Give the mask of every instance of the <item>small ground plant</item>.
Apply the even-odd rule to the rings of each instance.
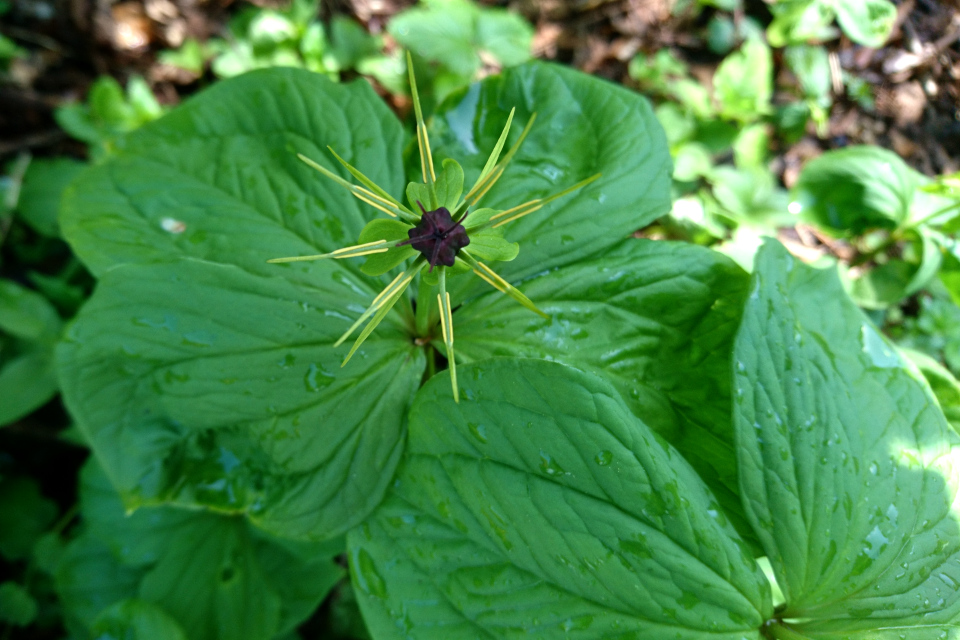
[[[338,581],[341,569],[330,559],[344,551],[366,625],[373,639],[514,637],[758,640],[934,639],[960,637],[960,442],[918,366],[903,357],[848,298],[835,274],[798,263],[774,240],[759,249],[752,275],[710,248],[629,237],[670,210],[671,165],[666,139],[647,102],[636,93],[571,70],[536,61],[451,94],[411,137],[365,82],[340,84],[299,69],[268,69],[221,82],[127,137],[69,187],[60,221],[66,239],[98,280],[96,292],[67,330],[56,354],[64,398],[96,456],[84,473],[81,506],[87,532],[68,545],[56,578],[76,637],[150,627],[154,638],[275,638],[290,633]],[[499,217],[511,225],[468,233],[467,224]],[[485,249],[501,262],[496,276],[473,256]],[[344,258],[267,263],[266,258],[289,255]],[[342,337],[371,318],[351,352]],[[447,278],[461,261],[482,278]],[[396,222],[370,221],[393,212]]]

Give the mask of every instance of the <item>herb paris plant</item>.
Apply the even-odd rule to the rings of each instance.
[[[833,275],[797,264],[774,242],[761,249],[752,278],[717,252],[684,244],[631,240],[627,235],[668,210],[669,166],[665,141],[642,97],[566,69],[534,62],[468,88],[443,104],[428,123],[437,160],[460,158],[465,179],[479,179],[515,105],[519,118],[541,114],[483,203],[502,212],[602,172],[603,178],[511,228],[524,250],[500,269],[549,316],[533,315],[473,278],[450,278],[447,291],[458,334],[460,403],[451,398],[445,373],[431,375],[427,354],[437,340],[434,291],[424,268],[342,370],[336,342],[402,270],[400,259],[375,276],[366,272],[390,251],[370,254],[365,268],[343,259],[264,264],[263,254],[330,255],[350,237],[366,244],[370,206],[295,160],[299,150],[347,185],[351,172],[319,153],[327,143],[389,195],[404,185],[401,125],[365,84],[339,85],[297,70],[270,70],[224,82],[125,139],[107,162],[88,169],[70,189],[61,223],[76,251],[101,280],[57,352],[66,402],[127,508],[185,504],[219,513],[188,512],[232,537],[253,527],[320,549],[346,531],[351,578],[373,638],[637,637],[646,639],[931,640],[956,634],[960,603],[957,438],[926,385],[844,295]],[[458,204],[424,203],[436,225],[450,231]],[[756,556],[766,556],[786,601],[777,607]],[[241,547],[254,575],[268,557]],[[511,120],[503,146],[525,135]]]
[[[376,211],[296,159],[299,151],[347,180],[351,174],[321,151],[328,144],[388,193],[401,193],[406,182],[402,153],[408,139],[399,122],[364,81],[340,85],[304,71],[278,69],[255,72],[215,85],[164,118],[128,136],[114,157],[83,174],[69,189],[61,222],[66,236],[99,281],[97,290],[67,334],[58,354],[66,401],[128,507],[168,501],[246,514],[256,525],[288,537],[329,538],[359,523],[379,502],[403,453],[407,409],[429,366],[428,351],[443,348],[435,292],[418,280],[356,352],[348,367],[339,368],[345,353],[334,344],[399,272],[370,277],[351,259],[266,265],[264,257],[329,253],[360,235]],[[668,159],[662,134],[645,101],[632,92],[557,66],[533,62],[475,85],[446,102],[431,118],[430,142],[436,163],[456,156],[468,185],[476,181],[501,136],[511,106],[517,109],[505,146],[512,147],[534,110],[540,114],[504,173],[483,198],[486,207],[503,211],[603,172],[602,180],[510,225],[511,237],[524,251],[498,269],[504,280],[520,283],[537,275],[558,283],[539,303],[549,320],[522,310],[536,322],[526,326],[558,340],[578,340],[591,322],[564,293],[565,269],[614,246],[668,209]],[[489,306],[491,296],[516,304],[477,278],[449,278],[448,291],[464,363],[482,354],[471,344],[489,330],[476,315],[461,325],[460,313]],[[643,366],[621,376],[625,393],[658,397],[664,429],[681,423],[670,400],[673,383],[658,382],[659,367]],[[619,359],[645,362],[660,355],[649,337],[660,323],[653,317],[631,330],[637,347]],[[705,285],[688,302],[708,311],[715,298]],[[683,378],[675,358],[663,371]],[[637,282],[614,279],[613,287],[637,287]],[[604,352],[579,354],[593,365]]]
[[[532,200],[506,210],[476,209],[478,203],[496,183],[530,131],[536,116],[534,112],[517,141],[501,160],[500,155],[509,133],[515,109],[511,110],[502,133],[474,185],[461,199],[464,169],[453,159],[445,159],[440,177],[436,175],[427,131],[421,110],[412,61],[408,53],[408,66],[415,113],[423,183],[410,182],[406,190],[411,206],[404,205],[331,150],[338,160],[364,187],[352,184],[301,154],[300,159],[346,188],[360,200],[398,220],[376,220],[366,225],[360,235],[360,244],[317,255],[270,259],[270,264],[370,256],[362,270],[369,275],[382,275],[419,251],[421,255],[377,296],[368,308],[334,345],[338,346],[369,318],[369,323],[357,339],[343,363],[347,363],[364,341],[395,305],[416,276],[428,268],[424,282],[430,282],[429,275],[439,286],[437,297],[443,339],[450,368],[453,397],[458,401],[452,310],[446,287],[447,269],[454,275],[471,270],[483,280],[541,316],[546,317],[530,300],[478,259],[511,261],[518,253],[517,245],[507,242],[497,230],[598,179],[601,174],[596,174],[556,194]]]

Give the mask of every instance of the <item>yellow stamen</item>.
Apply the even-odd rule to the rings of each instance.
[[[447,353],[447,357],[451,378],[452,389],[455,402],[459,404],[459,394],[457,381],[455,356],[453,344],[454,343],[452,313],[449,293],[446,292],[445,281],[445,272],[442,270],[439,280],[440,288],[440,292],[437,297],[438,305],[440,313],[441,327]]]
[[[440,316],[442,335],[444,342],[449,343],[450,339],[448,336],[448,329],[446,321],[446,315],[444,307],[444,302],[442,299],[441,295],[437,295],[438,306],[440,310]]]
[[[489,278],[481,272],[477,270],[474,270],[474,273],[478,276],[496,289],[506,294],[506,290],[502,289],[499,284]]]
[[[387,243],[385,242],[387,241],[382,239],[358,245],[356,245],[335,250],[329,255],[336,256],[341,254],[368,247],[372,247],[378,245]]]
[[[541,209],[543,205],[539,205],[526,211],[521,212],[507,219],[494,224],[492,228],[496,228],[523,217]]]
[[[490,171],[489,175],[483,177],[470,189],[463,201],[473,207],[490,189],[499,179],[517,151],[531,130],[537,114],[533,113],[524,128],[519,138],[515,143],[508,151],[502,160]]]
[[[375,301],[334,344],[334,348],[340,346],[361,324],[378,310],[383,305],[384,301],[395,294],[398,290],[402,290],[413,278],[416,272],[410,274],[409,269],[400,276],[406,276],[401,282],[396,280],[383,291],[375,300]],[[419,272],[420,264],[417,269]]]
[[[536,307],[530,299],[502,278],[486,265],[468,256],[465,256],[467,262],[473,267],[474,273],[498,290],[514,299],[522,305],[532,311],[545,318],[549,318],[548,315]]]
[[[417,137],[421,160],[421,166],[424,183],[432,186],[436,179],[432,159],[428,136],[422,113],[412,60],[412,57],[408,49],[407,54],[407,60],[408,72],[411,89],[411,95],[414,106],[417,128]]]
[[[397,214],[389,210],[383,206],[359,194],[358,192],[351,189],[351,193],[358,199],[379,210],[387,214],[392,217],[397,217]]]
[[[527,207],[540,203],[541,199],[535,199],[503,211],[490,217],[490,221],[492,221],[521,211]]]
[[[404,274],[400,273],[390,284],[375,297],[371,304],[372,305],[377,305],[377,303],[381,301],[381,299],[385,297],[386,292],[392,287],[402,278]]]
[[[576,191],[593,182],[599,178],[602,174],[596,174],[566,189],[542,199],[535,199],[523,204],[490,217],[490,221],[512,214],[512,216],[493,225],[493,229],[499,227],[537,211],[545,205]]]
[[[434,167],[428,132],[424,126],[423,135],[424,139],[427,158],[427,167],[430,169],[431,179],[434,183],[436,181],[436,177]]]
[[[365,318],[375,313],[373,317],[357,338],[341,365],[344,366],[378,325],[383,320],[399,299],[416,274],[420,272],[427,263],[421,256],[376,298],[374,303],[348,331],[334,346],[339,346]]]
[[[499,179],[502,175],[504,173],[505,167],[497,167],[490,175],[487,182],[479,193],[474,196],[471,201],[471,206],[475,205],[483,198]]]
[[[335,256],[335,259],[352,258],[356,257],[360,257],[373,254],[389,252],[389,248],[381,248],[379,249],[373,249],[357,253],[353,253],[349,255],[343,255]]]
[[[385,207],[394,209],[395,210],[399,210],[396,204],[389,199],[382,196],[368,189],[356,185],[354,188],[356,192],[355,194],[358,198],[362,195],[369,199],[374,201]],[[388,211],[389,215],[396,215]]]

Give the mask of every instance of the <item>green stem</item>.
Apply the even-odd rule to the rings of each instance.
[[[415,328],[417,337],[424,338],[429,337],[430,332],[437,320],[432,318],[433,306],[436,300],[436,286],[427,285],[421,276],[418,287],[416,306]]]

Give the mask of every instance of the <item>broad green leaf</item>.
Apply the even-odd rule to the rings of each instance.
[[[710,19],[707,25],[707,45],[712,52],[719,55],[724,55],[728,53],[740,42],[750,38],[763,37],[763,28],[757,19],[748,15],[743,15],[736,21],[730,16],[717,11]],[[702,2],[700,4],[714,4],[731,12],[739,9],[741,5],[740,0],[724,0],[720,1]]]
[[[16,338],[26,341],[42,343],[49,343],[56,339],[61,327],[61,321],[54,307],[42,296],[9,280],[0,279],[0,330]]]
[[[37,483],[31,478],[14,476],[0,479],[0,555],[7,560],[12,561],[21,560],[29,557],[34,545],[53,522],[56,517],[58,510],[55,503],[43,496]]]
[[[370,520],[348,534],[348,550],[352,576],[368,626],[376,638],[503,638],[536,637],[760,640],[759,628],[772,612],[768,582],[693,469],[626,407],[617,392],[603,379],[554,362],[500,358],[460,369],[461,402],[454,404],[445,375],[435,377],[420,391],[412,409],[408,453],[386,500]]]
[[[904,233],[909,242],[904,242],[903,249],[898,257],[890,257],[888,261],[870,270],[849,282],[849,292],[854,301],[860,306],[866,309],[884,309],[900,301],[924,288],[935,278],[942,263],[942,256],[939,246],[930,229],[922,227]]]
[[[923,640],[945,637],[960,613],[960,501],[958,497],[960,437],[951,429],[916,369],[907,366],[895,350],[844,295],[835,274],[798,264],[780,245],[770,240],[758,253],[753,281],[735,348],[735,416],[744,506],[787,600],[783,618],[797,620],[793,626],[803,637],[819,639]]]
[[[382,324],[345,368],[340,368],[346,349],[332,346],[372,299],[356,277],[339,268],[322,270],[311,285],[296,283],[281,268],[273,278],[231,266],[184,258],[173,262],[115,267],[102,276],[99,287],[59,347],[59,368],[66,403],[129,508],[164,501],[208,506],[219,511],[245,513],[257,525],[289,537],[326,538],[338,534],[358,522],[379,502],[401,453],[406,410],[424,369],[423,354],[391,320]]]
[[[741,531],[749,532],[740,504],[731,414],[730,354],[747,285],[747,275],[727,259],[711,251],[681,243],[628,240],[606,256],[559,269],[526,282],[520,290],[551,318],[545,320],[496,291],[466,303],[454,313],[458,356],[464,363],[496,356],[543,358],[597,371],[615,385],[629,408],[651,428],[669,440],[700,473]]]
[[[121,564],[109,547],[103,542],[88,534],[82,534],[67,545],[64,555],[55,575],[56,592],[61,603],[64,623],[72,637],[82,640],[89,640],[89,630],[100,613],[110,605],[135,596],[142,571]]]
[[[829,104],[832,84],[829,55],[825,47],[808,45],[794,45],[786,48],[784,58],[787,65],[797,78],[804,96]]]
[[[55,395],[58,385],[53,365],[53,347],[60,334],[62,323],[54,306],[42,295],[8,280],[0,279],[0,399],[0,426],[9,424],[25,416],[44,404]]]
[[[203,74],[205,64],[210,54],[207,48],[201,42],[194,38],[187,38],[179,48],[163,50],[158,53],[158,61],[163,64],[183,69],[199,77]]]
[[[90,634],[98,640],[188,640],[178,623],[160,607],[142,600],[131,599],[119,602],[102,612],[95,621]]]
[[[82,546],[85,538],[107,545],[108,553],[97,557],[103,565],[96,574],[125,578],[103,592],[104,606],[135,597],[157,605],[171,616],[191,640],[265,640],[289,632],[309,616],[342,575],[342,571],[329,557],[338,550],[336,545],[292,542],[265,536],[242,518],[196,510],[183,510],[170,507],[148,507],[127,516],[114,488],[95,462],[90,462],[81,473],[81,510],[87,529],[79,541]],[[61,589],[97,591],[98,575],[68,570],[61,578]],[[68,597],[65,601],[75,619],[95,630],[97,623],[89,619],[90,607],[80,607]]]
[[[717,213],[732,220],[736,225],[748,226],[765,233],[777,228],[791,226],[797,221],[788,211],[789,199],[788,195],[778,184],[772,173],[764,167],[735,168],[725,164],[713,170],[709,177],[719,209]]]
[[[361,25],[353,19],[342,14],[336,14],[332,19],[330,25],[330,55],[336,62],[336,70],[343,70],[356,67],[357,63],[370,56],[378,54],[382,46],[379,38],[374,37]]]
[[[733,143],[734,158],[735,164],[739,169],[760,168],[766,171],[766,164],[769,153],[769,137],[768,124],[753,124],[742,129]]]
[[[36,618],[38,611],[38,603],[24,586],[16,582],[10,581],[0,582],[0,622],[5,626],[25,627],[31,624]]]
[[[667,139],[671,146],[681,144],[691,139],[695,133],[697,122],[693,117],[671,102],[666,102],[657,106],[655,112],[658,122],[663,126]]]
[[[904,354],[916,365],[930,386],[944,415],[956,431],[960,434],[960,384],[953,374],[936,360],[925,353],[911,349],[900,349]]]
[[[0,410],[0,426],[10,424],[42,406],[54,396],[59,388],[54,366],[54,357],[51,349],[38,349],[23,353],[8,360],[4,359],[0,368],[0,398],[4,398]]]
[[[481,9],[476,21],[475,30],[476,41],[482,58],[485,55],[493,58],[506,67],[522,64],[531,58],[531,47],[535,29],[518,13],[480,5]]]
[[[703,145],[697,142],[687,142],[678,146],[674,154],[674,164],[673,179],[682,182],[691,182],[708,175],[713,167],[713,159],[708,149]]]
[[[769,5],[774,18],[767,29],[767,35],[770,46],[781,47],[792,44],[800,44],[816,41],[822,42],[837,37],[838,31],[830,25],[835,17],[832,0],[779,0]]]
[[[481,63],[473,42],[475,22],[479,9],[467,0],[438,0],[423,7],[413,8],[396,15],[388,25],[390,33],[403,47],[431,61],[438,62],[454,73],[464,77],[468,81],[479,68]]]
[[[61,220],[64,237],[97,277],[110,267],[123,262],[149,262],[175,255],[187,255],[240,266],[251,273],[271,276],[281,274],[294,281],[313,282],[337,270],[326,264],[314,270],[288,269],[264,263],[268,258],[325,253],[354,243],[367,221],[383,215],[299,160],[295,153],[301,153],[348,180],[351,176],[326,149],[327,145],[391,194],[400,195],[404,184],[400,149],[406,137],[399,123],[365,81],[341,85],[313,73],[292,69],[270,69],[211,86],[160,120],[129,135],[113,159],[91,170],[69,188]],[[358,287],[368,288],[371,300],[381,286],[361,277]],[[360,261],[340,261],[340,265],[359,273]]]
[[[855,42],[867,47],[878,48],[882,47],[890,35],[897,17],[897,9],[895,5],[887,0],[834,0],[833,5],[837,15],[837,21],[847,36]]]
[[[339,366],[350,345],[334,349],[333,344],[378,294],[388,279],[362,276],[359,259],[267,265],[267,258],[325,253],[354,243],[368,220],[383,215],[295,158],[298,151],[347,179],[350,174],[324,149],[328,144],[387,191],[399,195],[403,185],[400,124],[365,82],[341,86],[309,72],[273,69],[214,85],[160,120],[131,135],[111,161],[94,168],[72,185],[62,219],[64,234],[96,276],[122,264],[167,261],[163,266],[116,269],[103,279],[93,302],[80,314],[71,343],[63,346],[60,363],[65,399],[129,506],[168,500],[245,512],[260,525],[292,536],[327,537],[349,528],[379,501],[400,454],[405,408],[422,372],[423,357],[396,327],[402,319],[392,312],[346,369]],[[222,450],[238,457],[238,464],[222,465]],[[396,309],[410,313],[405,300]]]
[[[794,197],[801,207],[801,215],[808,221],[832,233],[843,235],[859,235],[872,228],[894,229],[907,219],[914,191],[918,185],[919,174],[908,167],[900,157],[891,151],[874,146],[855,146],[828,152],[805,165],[794,188]]]
[[[533,29],[521,16],[496,8],[486,8],[465,0],[432,0],[419,7],[398,13],[389,23],[389,32],[403,47],[469,81],[482,64],[481,54],[490,56],[506,67],[520,64],[529,59]]]
[[[51,159],[34,159],[29,166],[23,180],[18,207],[18,214],[27,224],[40,234],[52,237],[59,236],[58,215],[61,197],[68,184],[87,167],[85,163],[69,158],[62,157]]]
[[[770,104],[773,88],[773,63],[770,49],[761,38],[751,38],[744,42],[740,50],[729,55],[721,62],[713,78],[714,94],[722,117],[744,122],[755,121],[770,111]]]
[[[436,158],[452,157],[465,169],[465,184],[472,187],[503,130],[511,107],[517,108],[507,146],[513,145],[534,111],[538,114],[529,134],[502,176],[478,206],[504,210],[560,191],[599,172],[601,179],[503,228],[506,240],[520,243],[519,257],[508,264],[498,265],[498,272],[510,282],[599,253],[669,211],[670,159],[664,134],[647,101],[636,93],[564,67],[542,63],[529,63],[474,85],[441,104],[431,123],[430,138]],[[461,299],[484,290],[485,284],[463,277],[464,285],[474,287],[461,293]]]
[[[710,100],[710,95],[706,88],[697,81],[687,78],[683,78],[668,83],[666,94],[677,101],[681,105],[698,118],[709,119],[715,117],[715,112]]]

